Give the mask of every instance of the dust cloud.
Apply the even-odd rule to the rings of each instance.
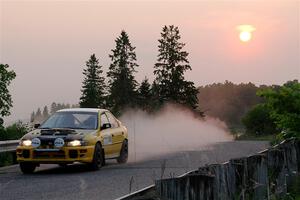
[[[213,118],[200,119],[192,112],[179,106],[173,105],[167,105],[159,112],[155,114],[148,114],[145,112],[138,110],[129,110],[123,114],[120,118],[123,124],[127,127],[129,135],[129,161],[138,161],[175,152],[198,150],[204,149],[213,144],[220,142],[228,141],[232,140],[232,136],[228,132],[225,123]]]

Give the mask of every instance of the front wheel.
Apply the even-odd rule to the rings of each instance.
[[[102,148],[100,144],[98,142],[95,147],[92,163],[89,164],[91,169],[94,170],[99,170],[104,164],[104,157]]]
[[[23,173],[25,174],[29,174],[33,173],[36,167],[36,165],[32,163],[28,162],[21,162],[20,164],[20,168]]]
[[[122,146],[120,153],[120,155],[117,159],[117,162],[121,164],[124,163],[126,163],[128,159],[128,141],[126,140],[124,140]]]

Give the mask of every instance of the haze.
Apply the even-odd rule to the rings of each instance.
[[[12,115],[5,120],[28,119],[31,112],[39,107],[55,102],[75,104],[79,101],[83,70],[86,61],[92,53],[95,53],[106,72],[110,62],[108,55],[115,46],[114,40],[120,33],[122,29],[127,31],[132,43],[136,48],[138,62],[140,66],[136,77],[139,82],[146,76],[153,81],[153,66],[156,61],[158,40],[163,25],[173,25],[179,26],[183,40],[186,44],[185,50],[190,53],[189,58],[193,71],[186,74],[186,78],[195,82],[196,86],[229,80],[236,83],[245,82],[252,82],[256,84],[281,84],[289,80],[300,78],[300,1],[200,1],[186,2],[188,1],[142,2],[114,1],[110,2],[92,1],[87,2],[71,1],[56,2],[0,1],[0,62],[10,65],[11,69],[16,70],[17,76],[10,88],[14,103]],[[242,24],[250,24],[256,28],[251,41],[246,44],[240,41],[236,27]]]
[[[177,152],[190,151],[202,149],[206,149],[212,145],[217,143],[229,141],[233,139],[232,135],[228,131],[225,123],[215,119],[207,118],[204,120],[195,117],[193,113],[187,109],[176,105],[167,105],[157,113],[151,115],[145,112],[138,110],[127,110],[120,118],[123,124],[127,127],[129,134],[129,157],[130,162],[140,161],[142,160]]]

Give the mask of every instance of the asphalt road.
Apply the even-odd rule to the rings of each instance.
[[[212,146],[205,150],[189,151],[165,155],[139,162],[133,162],[121,165],[117,164],[113,161],[108,162],[107,165],[98,171],[87,171],[85,165],[79,164],[70,165],[66,168],[62,168],[55,165],[41,165],[33,175],[23,175],[20,171],[17,165],[0,168],[0,200],[24,199],[37,200],[45,199],[50,200],[55,199],[76,199],[107,200],[114,199],[147,186],[153,184],[155,179],[180,175],[186,172],[207,164],[224,162],[230,159],[255,153],[268,147],[268,142],[248,141],[235,141],[222,143]]]

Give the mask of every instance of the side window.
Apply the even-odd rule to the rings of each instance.
[[[110,122],[112,126],[112,128],[116,128],[120,126],[119,125],[117,121],[113,115],[111,113],[107,112],[106,113]]]
[[[100,117],[100,122],[102,124],[100,124],[102,128],[103,124],[109,123],[109,121],[105,113],[102,113]]]

